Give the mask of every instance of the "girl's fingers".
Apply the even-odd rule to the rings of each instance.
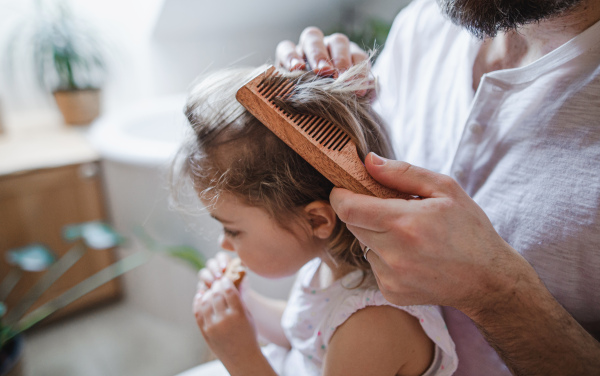
[[[216,258],[220,270],[225,270],[228,264],[231,259],[230,253],[222,252],[223,251],[219,252],[215,255],[215,260]]]
[[[222,275],[222,271],[223,269],[219,266],[219,262],[214,258],[212,258],[208,260],[206,264],[206,268],[212,273],[215,279],[219,279]]]
[[[218,316],[219,314],[224,312],[228,307],[226,300],[223,294],[222,288],[221,286],[223,281],[228,279],[226,277],[225,279],[219,280],[215,283],[215,292],[211,301],[213,309],[213,314]]]
[[[213,273],[206,268],[202,268],[198,273],[199,284],[198,285],[200,288],[200,285],[205,284],[208,289],[214,282],[215,280]]]
[[[213,304],[212,303],[213,295],[212,291],[209,290],[199,299],[198,308],[196,312],[196,317],[198,321],[199,326],[202,328],[208,324],[212,323],[214,314]]]
[[[221,287],[227,305],[231,310],[240,312],[244,312],[244,307],[241,301],[241,299],[238,291],[233,284],[229,279],[226,278],[222,280]]]

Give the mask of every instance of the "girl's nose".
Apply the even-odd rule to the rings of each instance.
[[[232,245],[224,234],[220,234],[222,235],[219,235],[218,241],[222,249],[230,251],[234,251],[234,250]]]

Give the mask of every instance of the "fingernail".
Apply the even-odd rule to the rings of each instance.
[[[326,60],[321,60],[318,62],[317,69],[317,73],[321,75],[332,75],[336,72],[335,71],[329,64]]]
[[[373,165],[377,165],[379,166],[384,165],[387,161],[387,159],[381,157],[376,154],[377,153],[371,152],[371,162]]]
[[[302,61],[296,58],[293,58],[291,61],[290,66],[290,70],[292,71],[297,70],[301,70],[305,69],[305,63]]]

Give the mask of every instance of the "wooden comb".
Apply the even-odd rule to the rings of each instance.
[[[289,112],[276,105],[275,98],[288,96],[296,86],[293,80],[284,78],[276,71],[275,67],[271,66],[264,72],[258,75],[237,91],[236,98],[245,108],[270,130],[337,187],[345,188],[357,193],[384,198],[398,198],[409,199],[413,197],[393,190],[380,184],[369,175],[357,152],[356,146],[349,136],[335,124],[318,116]]]

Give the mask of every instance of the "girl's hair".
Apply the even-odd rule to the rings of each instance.
[[[214,202],[222,192],[233,193],[246,204],[263,208],[286,229],[285,224],[300,213],[298,209],[314,201],[322,200],[327,201],[334,185],[284,143],[236,101],[235,94],[242,85],[267,68],[261,67],[257,69],[230,69],[211,74],[201,79],[193,88],[188,98],[185,111],[193,132],[193,137],[186,142],[180,151],[183,157],[179,173],[190,177],[195,190],[204,202]],[[364,62],[343,73],[336,79],[319,77],[309,72],[281,72],[284,76],[295,80],[297,84],[292,96],[282,99],[280,105],[289,107],[297,111],[325,118],[341,127],[355,142],[361,160],[371,151],[389,158],[393,157],[388,137],[379,119],[371,109],[369,98],[356,96],[356,91],[366,89],[372,92],[376,85],[369,72],[369,62]],[[330,254],[335,260],[369,272],[370,266],[364,259],[358,242],[342,221],[338,220],[329,242]]]

